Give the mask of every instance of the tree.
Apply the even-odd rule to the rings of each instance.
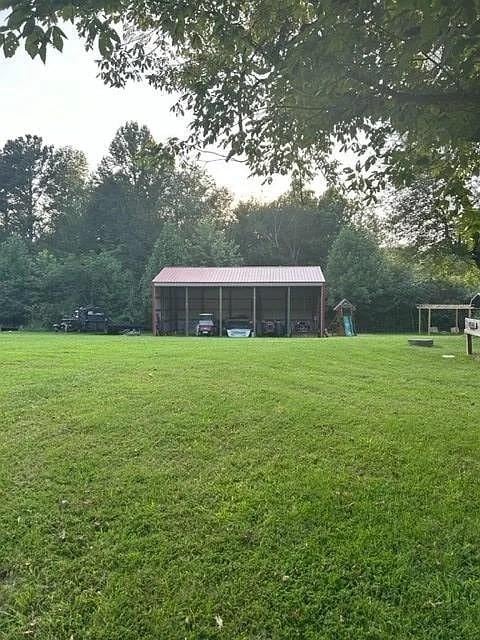
[[[17,236],[12,236],[0,243],[0,325],[5,324],[21,325],[28,323],[30,312],[30,291],[32,275],[32,258],[27,243]]]
[[[129,121],[118,129],[109,147],[109,153],[103,158],[98,169],[98,180],[101,181],[114,176],[117,180],[126,182],[131,185],[137,194],[149,199],[156,198],[166,173],[171,172],[174,167],[174,158],[171,151],[161,144],[155,141],[148,127],[133,121]]]
[[[42,139],[37,136],[27,135],[6,142],[0,154],[0,187],[2,194],[0,215],[1,225],[5,233],[14,233],[31,243],[37,238],[47,223],[50,202],[49,185],[52,174],[53,147],[43,145]]]
[[[135,122],[126,122],[116,133],[110,145],[108,154],[103,158],[94,177],[92,194],[86,210],[83,233],[83,244],[85,248],[97,251],[100,247],[118,251],[123,263],[139,277],[158,231],[158,212],[159,202],[170,181],[170,176],[174,171],[174,159],[170,151],[155,141],[148,128]]]
[[[383,185],[388,177],[402,184],[416,175],[415,169],[429,164],[449,175],[444,185],[444,198],[455,198],[473,219],[476,214],[469,196],[467,177],[479,173],[480,127],[477,113],[480,105],[478,6],[470,1],[419,0],[359,2],[355,0],[329,0],[320,3],[286,0],[245,1],[213,0],[156,2],[151,0],[101,0],[89,2],[22,0],[13,2],[0,42],[6,56],[13,55],[22,41],[32,57],[38,55],[45,60],[48,46],[63,49],[64,35],[56,22],[61,19],[74,19],[89,48],[98,45],[103,80],[117,87],[142,76],[155,86],[181,94],[178,109],[192,111],[193,142],[225,144],[228,157],[244,154],[255,173],[267,175],[307,163],[331,172],[330,156],[337,143],[362,155],[354,181],[371,192]]]
[[[186,250],[188,257],[188,264],[195,266],[236,266],[242,264],[243,261],[238,247],[233,240],[229,238],[224,230],[212,221],[200,221],[190,232],[186,238]]]
[[[192,228],[180,228],[170,221],[164,224],[156,241],[142,277],[141,285],[144,313],[145,317],[149,318],[151,301],[151,281],[165,266],[232,266],[242,264],[242,258],[235,243],[227,237],[226,232],[211,221],[200,221]]]
[[[79,250],[86,207],[90,194],[88,161],[84,153],[70,147],[65,147],[54,150],[51,165],[51,178],[47,184],[47,194],[50,198],[49,215],[44,228],[42,242],[53,251],[65,254],[74,252]]]
[[[328,191],[320,198],[314,198],[312,194],[302,192],[302,197],[294,189],[269,205],[260,204],[254,201],[239,204],[236,211],[236,221],[231,225],[230,233],[237,244],[246,262],[250,264],[276,264],[287,265],[310,264],[326,264],[328,252],[342,225],[346,223],[350,215],[350,205],[333,190]]]
[[[193,228],[201,220],[221,220],[228,216],[230,197],[223,189],[218,189],[213,181],[200,168],[193,164],[177,162],[171,149],[156,143],[147,127],[131,121],[118,130],[110,146],[108,155],[103,159],[95,176],[92,196],[88,205],[84,222],[84,247],[93,250],[101,248],[118,249],[122,262],[140,279],[147,257],[151,254],[155,240],[163,224],[170,221],[178,227]]]
[[[88,168],[86,159],[83,153],[70,148],[56,148],[44,144],[42,138],[33,135],[27,135],[6,142],[0,153],[0,225],[4,235],[16,234],[31,243],[37,242],[42,239],[51,244],[59,243],[64,249],[71,251],[75,240],[71,235],[78,235],[78,221],[82,213],[85,202]]]
[[[329,296],[332,302],[345,298],[349,299],[360,307],[364,305],[370,305],[377,297],[383,293],[385,286],[385,261],[377,244],[373,238],[362,232],[346,227],[340,232],[331,249],[327,267],[327,280],[329,284]]]
[[[446,257],[450,255],[458,256],[464,259],[471,260],[480,268],[480,230],[472,226],[466,234],[463,216],[452,202],[444,201],[439,192],[441,192],[441,185],[429,178],[424,177],[415,181],[411,187],[396,193],[391,199],[391,214],[385,218],[384,226],[387,233],[394,241],[402,243],[430,256]],[[477,192],[474,197],[478,201],[479,197]],[[475,186],[471,192],[475,193]]]
[[[104,251],[98,253],[90,252],[78,255],[69,255],[57,257],[47,251],[42,251],[35,260],[32,290],[33,301],[32,308],[32,319],[34,323],[49,326],[64,315],[70,313],[79,306],[92,305],[105,309],[106,313],[115,320],[129,320],[128,300],[131,277],[112,252]]]

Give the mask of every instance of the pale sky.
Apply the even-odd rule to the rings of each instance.
[[[83,150],[87,155],[92,170],[107,151],[116,130],[128,120],[135,120],[148,126],[157,140],[162,141],[171,136],[186,137],[188,121],[169,112],[175,98],[154,90],[145,84],[131,84],[125,89],[113,89],[106,86],[97,77],[97,69],[92,52],[87,54],[77,36],[68,29],[69,38],[62,54],[49,49],[46,66],[37,57],[33,62],[24,51],[20,51],[11,59],[6,59],[0,53],[0,147],[8,139],[29,133],[41,135],[45,143],[57,146],[70,146]],[[262,179],[249,177],[249,169],[240,163],[219,161],[205,163],[205,167],[213,176],[218,184],[227,187],[238,201],[253,196],[268,200],[278,196],[289,187],[289,178],[278,176],[271,185],[262,185]],[[324,181],[320,176],[313,185],[319,192],[324,189]]]

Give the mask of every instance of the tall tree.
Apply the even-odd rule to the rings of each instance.
[[[54,150],[51,162],[51,178],[47,185],[47,194],[50,199],[49,214],[44,230],[43,243],[53,251],[64,253],[71,253],[79,250],[86,206],[90,195],[89,174],[88,162],[84,153],[70,147],[65,147]]]
[[[46,226],[49,214],[50,198],[49,190],[52,171],[53,148],[45,145],[39,136],[26,135],[6,142],[0,154],[0,188],[2,192],[0,216],[1,225],[5,233],[14,233],[30,242],[34,241]]]
[[[332,302],[346,298],[359,305],[369,305],[377,297],[382,294],[385,288],[386,268],[385,260],[374,238],[362,232],[346,227],[340,233],[332,246],[327,267],[327,276],[329,284],[329,294]]]
[[[27,135],[6,142],[0,153],[0,226],[5,236],[14,233],[31,243],[43,239],[53,245],[57,242],[63,245],[63,250],[72,251],[75,243],[72,233],[74,228],[78,229],[78,223],[85,203],[88,168],[85,156],[82,152],[69,148],[56,148],[44,144],[41,137]]]
[[[164,223],[170,222],[178,227],[193,228],[199,221],[204,219],[220,221],[228,215],[230,196],[216,185],[198,166],[175,159],[170,148],[156,143],[147,127],[130,122],[118,130],[110,146],[108,155],[102,160],[94,181],[94,188],[85,219],[85,246],[90,249],[103,247],[119,249],[122,261],[139,279],[161,228]]]
[[[441,195],[442,185],[431,178],[425,177],[416,180],[412,186],[392,196],[390,205],[391,213],[385,218],[384,225],[386,232],[393,240],[414,248],[425,254],[442,256],[455,255],[474,262],[480,269],[480,228],[475,226],[468,227],[465,223],[463,211],[459,211],[452,201],[444,201]],[[473,186],[474,202],[480,201],[480,194],[477,187]]]
[[[350,214],[349,204],[334,191],[329,189],[320,199],[304,192],[302,196],[294,189],[269,205],[263,205],[253,201],[240,204],[236,211],[236,221],[232,224],[230,232],[233,238],[238,245],[246,262],[250,264],[284,264],[288,265],[309,264],[326,264],[329,250],[342,225],[346,223]]]
[[[334,304],[345,297],[357,306],[357,316],[362,330],[394,330],[411,328],[412,313],[419,291],[412,273],[409,268],[391,261],[379,246],[375,238],[367,232],[347,227],[340,232],[332,247],[327,266],[327,281],[329,285],[329,303]]]
[[[109,152],[101,162],[93,182],[94,190],[85,216],[84,239],[85,247],[92,249],[103,248],[120,249],[123,262],[139,275],[144,265],[158,231],[158,218],[157,214],[160,198],[170,180],[169,175],[174,172],[174,160],[172,154],[163,145],[156,143],[148,128],[135,122],[128,122],[116,132],[109,148]]]

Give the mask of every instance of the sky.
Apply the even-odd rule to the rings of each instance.
[[[33,62],[23,50],[16,53],[12,59],[6,59],[0,54],[0,146],[8,139],[29,133],[41,136],[47,144],[58,146],[71,146],[86,152],[92,171],[106,152],[116,130],[129,119],[148,126],[156,139],[162,141],[174,135],[184,139],[188,133],[188,119],[176,116],[170,110],[176,98],[150,88],[147,84],[131,84],[124,89],[109,89],[97,76],[98,70],[92,53],[86,53],[81,42],[70,28],[63,53],[49,50],[46,66],[37,57]],[[227,187],[237,201],[251,197],[267,200],[276,197],[289,188],[289,178],[282,176],[274,177],[272,185],[262,185],[263,179],[250,177],[248,168],[242,164],[220,160],[212,161],[212,156],[205,156],[204,166],[219,185]],[[320,176],[312,186],[320,193],[325,186]]]

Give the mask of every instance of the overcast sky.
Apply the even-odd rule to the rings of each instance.
[[[69,39],[62,54],[49,49],[46,66],[38,59],[32,60],[22,51],[7,60],[0,54],[0,146],[9,138],[31,133],[42,136],[46,143],[57,145],[69,145],[85,151],[93,170],[105,153],[116,130],[127,120],[135,120],[148,126],[157,140],[161,141],[171,136],[186,137],[188,121],[169,112],[175,98],[152,89],[145,84],[131,84],[125,89],[113,89],[105,86],[97,77],[97,70],[93,54],[87,54],[74,34],[69,30]],[[265,199],[277,196],[288,188],[289,180],[284,177],[276,177],[272,185],[262,185],[262,179],[250,178],[248,168],[235,162],[226,163],[222,160],[205,163],[205,167],[214,177],[218,184],[228,187],[237,200],[253,196]],[[315,180],[315,186],[319,191],[323,190],[323,179]]]

